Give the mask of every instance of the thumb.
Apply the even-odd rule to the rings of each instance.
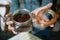
[[[51,8],[51,5],[52,7],[53,3],[48,3],[48,4],[42,7],[42,9],[46,9],[44,10]]]
[[[7,21],[6,24],[9,25],[13,24],[13,21]]]

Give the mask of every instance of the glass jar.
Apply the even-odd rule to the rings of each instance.
[[[18,9],[14,11],[11,16],[12,16],[12,19],[14,23],[15,29],[16,32],[20,32],[29,31],[32,29],[32,23],[30,13],[30,11],[26,9]]]

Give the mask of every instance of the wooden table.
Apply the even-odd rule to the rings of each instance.
[[[9,40],[43,40],[39,38],[28,32],[22,32],[13,37],[8,39]]]

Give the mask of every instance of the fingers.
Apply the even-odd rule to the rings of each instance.
[[[36,14],[34,15],[38,15],[37,14],[36,12],[41,8],[38,8],[34,10],[30,13]]]
[[[7,21],[6,24],[9,25],[13,24],[13,21]]]
[[[7,18],[11,17],[10,16],[9,12],[8,15],[7,13],[5,17]]]
[[[6,23],[8,26],[8,30],[12,31],[14,33],[12,34],[17,34],[17,32],[16,32],[14,27],[11,25],[13,25],[13,21],[9,21],[10,19],[9,20],[10,14],[7,14],[6,16],[7,20]]]
[[[36,22],[36,19],[33,19],[32,22]]]
[[[13,30],[11,31],[15,34],[17,34],[17,32]]]
[[[13,21],[7,21],[6,24],[8,25],[8,29],[11,30],[12,30]]]
[[[8,30],[12,31],[15,35],[16,34],[18,33],[16,32],[14,27],[11,25],[13,25],[13,21],[9,21],[5,23],[8,25]]]
[[[8,25],[8,29],[14,33],[12,34],[17,34],[17,31],[16,33],[15,28],[10,25]]]
[[[46,10],[50,8],[52,8],[50,7],[54,4],[50,3],[40,8],[43,10]]]
[[[35,13],[39,14],[37,13],[43,13],[47,11],[47,10],[51,8],[52,4],[53,3],[50,3],[44,6],[39,8],[39,10]]]
[[[41,16],[42,20],[49,21],[48,17],[44,14],[45,15]]]
[[[36,9],[31,12],[32,14],[33,12],[36,16],[38,12],[42,12],[42,13],[50,8],[52,8],[50,7],[54,4],[50,3],[42,7]]]
[[[8,25],[8,30],[12,31],[10,30],[12,30],[12,26],[10,25]]]

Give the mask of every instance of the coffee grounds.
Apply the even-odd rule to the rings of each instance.
[[[23,14],[15,14],[13,17],[14,20],[18,22],[24,22],[30,19],[30,15],[29,14],[25,14],[21,13]]]

